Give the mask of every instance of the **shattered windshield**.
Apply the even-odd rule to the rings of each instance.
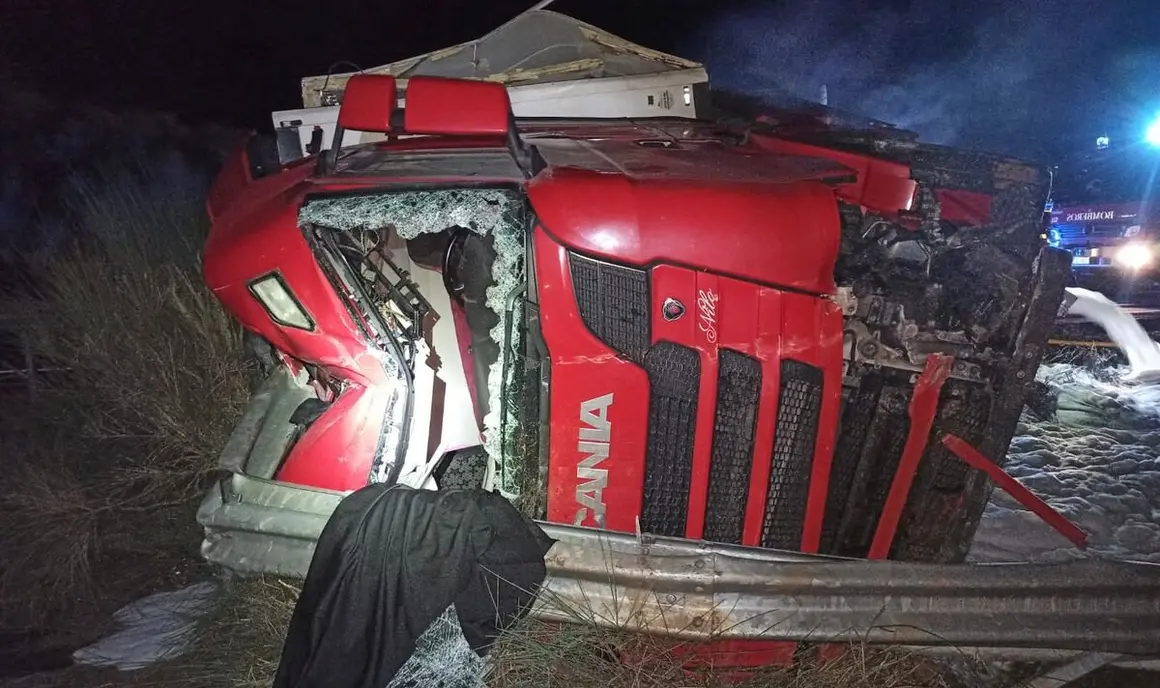
[[[494,252],[485,300],[486,309],[492,313],[483,335],[493,346],[477,348],[486,372],[479,385],[487,413],[483,420],[485,447],[495,466],[499,489],[512,495],[518,493],[518,478],[505,449],[514,442],[506,437],[516,431],[516,405],[504,403],[504,389],[523,386],[510,384],[523,369],[511,363],[521,344],[524,277],[524,239],[531,212],[521,191],[507,188],[456,188],[416,190],[322,197],[309,200],[299,211],[299,225],[310,228],[332,255],[338,255],[355,282],[351,291],[369,320],[383,322],[381,347],[397,351],[406,365],[414,371],[420,350],[430,350],[431,304],[401,265],[408,265],[407,244],[423,236],[452,235],[459,231],[488,238]]]

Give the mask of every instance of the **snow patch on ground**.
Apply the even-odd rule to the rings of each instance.
[[[118,630],[94,644],[73,653],[75,663],[98,666],[113,666],[123,671],[137,670],[160,660],[178,656],[184,652],[193,635],[198,619],[211,610],[218,590],[217,582],[205,581],[179,590],[154,594],[135,601],[118,610],[113,617]]]
[[[1037,377],[1059,393],[1057,416],[1047,421],[1025,414],[1010,447],[1006,471],[1089,534],[1087,552],[1081,551],[997,488],[984,513],[968,561],[1060,561],[1088,557],[1130,559],[1160,563],[1160,384],[1128,384],[1120,380],[1127,369],[1115,369],[1095,374],[1069,364],[1044,365]]]

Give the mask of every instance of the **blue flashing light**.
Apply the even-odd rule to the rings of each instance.
[[[1145,135],[1145,139],[1151,146],[1160,147],[1160,117],[1159,115],[1148,128]]]

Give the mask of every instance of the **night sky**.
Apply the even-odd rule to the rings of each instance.
[[[1091,143],[1106,130],[1118,144],[1138,141],[1149,120],[1160,112],[1160,3],[1153,0],[840,0],[765,2],[662,0],[560,0],[551,7],[639,43],[707,63],[713,84],[748,91],[773,89],[813,98],[825,83],[831,104],[913,128],[929,140],[1040,157]],[[532,4],[534,0],[451,1],[345,0],[298,2],[256,0],[2,0],[0,11],[0,78],[59,100],[175,112],[190,121],[269,126],[268,111],[299,106],[299,77],[323,73],[338,59],[371,67],[480,36]]]

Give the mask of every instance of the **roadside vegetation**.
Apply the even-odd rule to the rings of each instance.
[[[247,396],[246,368],[241,359],[240,332],[200,282],[198,253],[207,229],[203,206],[207,177],[175,157],[160,165],[149,158],[132,159],[71,176],[59,214],[70,218],[69,243],[52,254],[25,261],[19,280],[11,280],[0,301],[0,327],[8,333],[10,361],[36,369],[9,376],[0,391],[0,563],[0,630],[41,633],[65,644],[85,642],[104,630],[111,612],[134,597],[181,584],[202,574],[197,558],[198,535],[194,514],[199,496]]]

